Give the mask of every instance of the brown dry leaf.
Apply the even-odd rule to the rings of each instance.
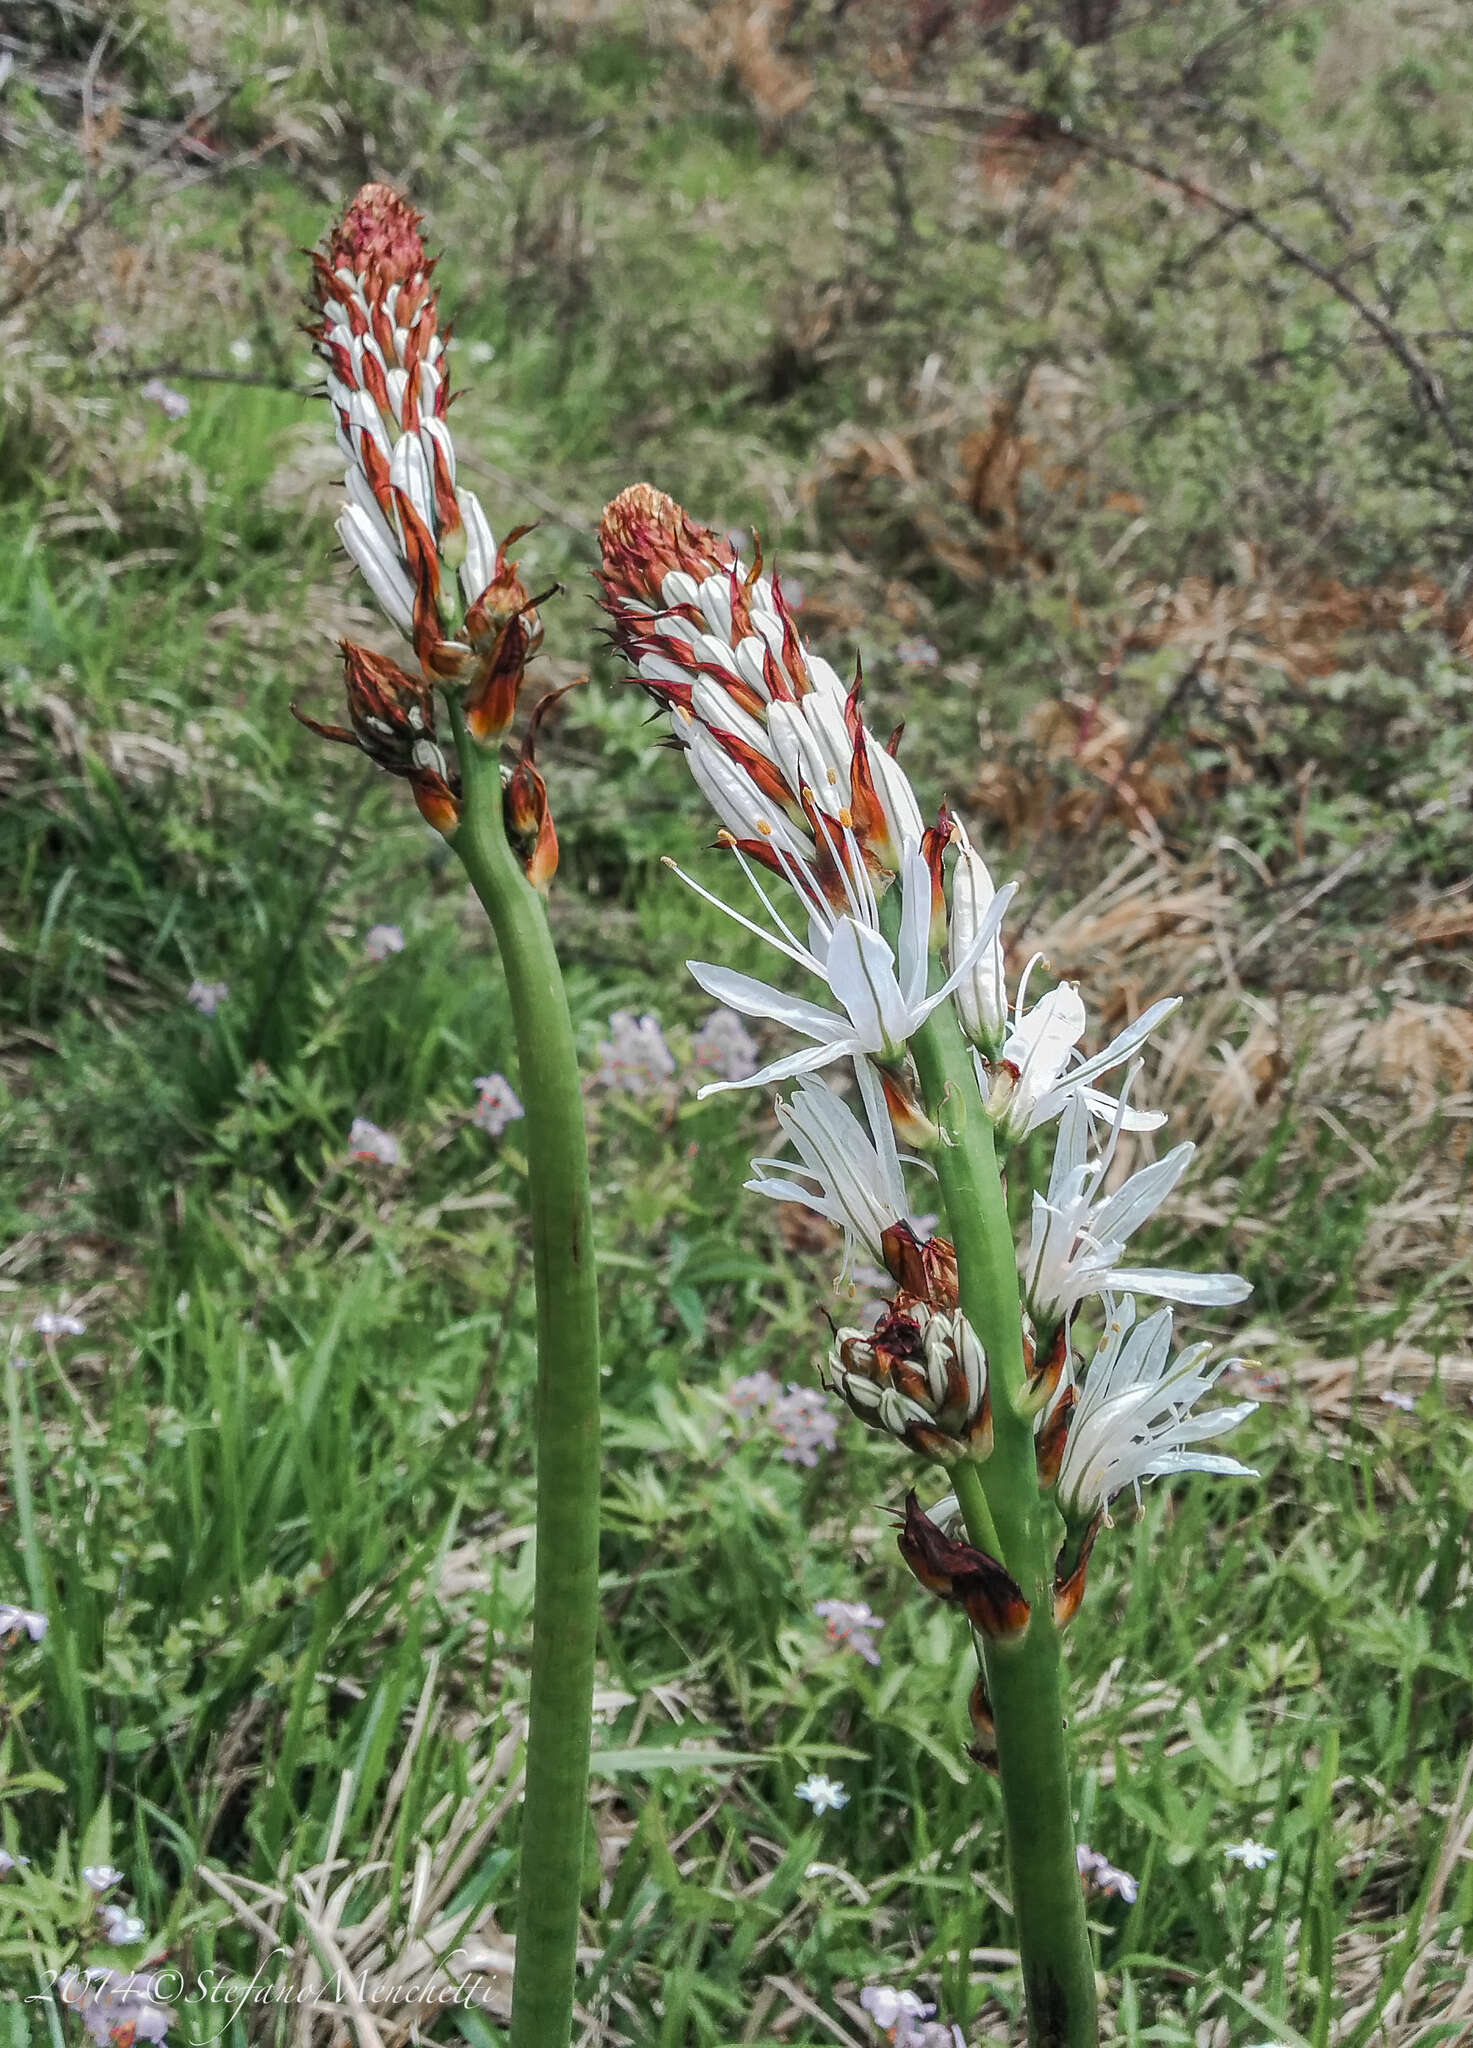
[[[766,131],[773,133],[806,104],[812,92],[812,80],[807,69],[777,47],[788,23],[789,0],[720,0],[699,22],[678,32],[680,41],[694,54],[709,77],[716,80],[729,71],[734,76]]]

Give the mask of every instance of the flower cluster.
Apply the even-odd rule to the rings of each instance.
[[[346,467],[338,536],[384,616],[413,644],[418,676],[368,648],[343,641],[349,725],[327,725],[293,712],[325,738],[357,746],[385,771],[408,781],[421,812],[438,831],[454,833],[461,808],[459,770],[436,733],[435,685],[454,684],[474,738],[495,741],[511,726],[527,666],[543,635],[538,610],[505,552],[527,529],[516,529],[498,546],[478,498],[458,481],[456,453],[448,423],[449,363],[418,214],[388,185],[368,184],[359,191],[312,262],[312,339],[326,371],[326,390]],[[532,761],[530,735],[508,790],[508,819],[532,879],[540,886],[549,879],[556,859],[545,789]]]
[[[860,1994],[859,2003],[892,2048],[965,2048],[960,2028],[932,2020],[936,2005],[922,2000],[916,1993],[884,1985],[865,1987]]]
[[[727,1393],[729,1402],[739,1415],[760,1417],[781,1441],[781,1460],[811,1468],[817,1465],[819,1453],[831,1451],[836,1445],[837,1425],[833,1413],[816,1390],[790,1384],[784,1389],[771,1373],[762,1368],[733,1382]]]
[[[161,2000],[157,1978],[148,1974],[95,1966],[84,1971],[68,1970],[58,1979],[57,1988],[64,2006],[80,2013],[87,2038],[99,2048],[133,2048],[137,2042],[164,2043],[175,2016]]]
[[[710,1080],[702,1091],[793,1083],[775,1111],[791,1153],[754,1160],[752,1191],[817,1212],[843,1238],[842,1278],[880,1268],[894,1287],[871,1328],[837,1331],[827,1381],[860,1419],[943,1465],[988,1459],[997,1394],[984,1347],[959,1307],[956,1253],[948,1240],[915,1224],[907,1178],[941,1139],[926,1109],[912,1042],[945,1026],[970,1074],[999,1149],[1056,1126],[1053,1162],[1019,1257],[1026,1386],[1006,1396],[1034,1429],[1040,1484],[1053,1488],[1070,1527],[1054,1594],[1063,1619],[1079,1601],[1088,1549],[1114,1495],[1146,1478],[1183,1469],[1242,1472],[1237,1462],[1196,1448],[1241,1421],[1249,1406],[1191,1412],[1218,1375],[1199,1346],[1171,1362],[1171,1308],[1135,1323],[1135,1298],[1202,1306],[1236,1303],[1249,1291],[1242,1279],[1126,1264],[1126,1246],[1175,1188],[1193,1153],[1186,1144],[1121,1179],[1115,1167],[1123,1135],[1157,1129],[1165,1118],[1130,1103],[1137,1053],[1178,1004],[1156,1001],[1097,1052],[1085,1054],[1086,1008],[1074,985],[1044,983],[1037,956],[1010,980],[1003,923],[1012,896],[944,807],[929,825],[891,741],[882,747],[863,722],[861,677],[848,683],[803,640],[775,569],[642,483],[608,505],[601,524],[604,600],[617,648],[667,719],[747,894],[741,904],[682,874],[694,891],[771,949],[801,993],[706,960],[689,963],[698,985],[733,1013],[787,1028],[801,1043],[756,1070]],[[925,1529],[908,1519],[911,1566],[967,1605],[1017,1625],[1017,1607],[979,1553]],[[1073,1351],[1077,1315],[1097,1299],[1107,1328],[1089,1367]],[[1124,1069],[1117,1093],[1100,1085]]]

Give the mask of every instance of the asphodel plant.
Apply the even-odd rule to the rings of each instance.
[[[532,709],[512,759],[501,758],[541,631],[537,610],[506,554],[521,529],[496,544],[479,500],[459,484],[447,413],[450,369],[418,216],[394,190],[374,183],[359,192],[312,263],[312,329],[346,467],[338,536],[386,618],[412,647],[415,668],[344,640],[347,726],[296,716],[324,737],[359,747],[379,768],[407,782],[421,812],[458,854],[493,928],[512,1011],[525,1115],[538,1334],[536,1555],[531,1690],[519,1872],[512,2033],[513,2048],[568,2048],[584,1844],[597,1604],[599,1469],[598,1308],[580,1078],[565,991],[541,897],[557,868],[557,841],[534,741],[549,694]]]
[[[787,1031],[799,1044],[745,1080],[706,1087],[789,1088],[776,1113],[796,1156],[755,1161],[752,1191],[814,1210],[841,1230],[846,1268],[859,1256],[888,1273],[894,1292],[872,1327],[837,1330],[825,1382],[859,1419],[938,1474],[927,1509],[916,1472],[898,1516],[898,1550],[924,1591],[958,1611],[963,1655],[976,1658],[972,1755],[1000,1778],[1010,1889],[1033,2043],[1078,2048],[1097,2042],[1096,1995],[1071,1806],[1061,1635],[1083,1598],[1089,1556],[1115,1498],[1151,1477],[1192,1469],[1244,1473],[1236,1460],[1198,1447],[1241,1422],[1253,1403],[1196,1412],[1221,1371],[1200,1344],[1173,1355],[1171,1304],[1227,1305],[1248,1294],[1243,1280],[1126,1264],[1127,1243],[1181,1179],[1194,1149],[1185,1143],[1122,1178],[1115,1167],[1122,1136],[1159,1129],[1165,1117],[1130,1104],[1137,1053],[1178,1004],[1159,999],[1100,1050],[1085,1055],[1086,1010],[1075,986],[1046,983],[1034,958],[1008,988],[1003,923],[1011,899],[944,805],[928,824],[891,740],[882,747],[864,725],[860,690],[802,642],[777,575],[642,483],[609,504],[601,522],[605,602],[627,665],[659,706],[711,810],[739,902],[687,875],[689,886],[770,948],[781,979],[772,984],[714,961],[688,963],[702,990],[734,1011]],[[1027,1137],[1053,1133],[1053,1164],[1017,1247],[1003,1184],[1008,1157]],[[945,1234],[916,1226],[941,1197]]]

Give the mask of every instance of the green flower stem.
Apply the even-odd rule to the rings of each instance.
[[[565,990],[545,912],[504,832],[499,757],[476,746],[453,699],[450,706],[463,782],[462,819],[452,843],[492,924],[511,1001],[526,1127],[538,1330],[536,1555],[530,1709],[518,1898],[511,2048],[566,2048],[571,2036],[578,1920],[585,1839],[598,1597],[599,1437],[599,1328],[586,1137],[578,1066]]]
[[[1094,1971],[1078,1870],[1066,1741],[1061,1643],[1051,1603],[1054,1558],[1059,1539],[1058,1513],[1038,1487],[1031,1417],[1024,1408],[1025,1374],[1015,1249],[993,1134],[973,1076],[970,1053],[950,1004],[942,1004],[911,1042],[929,1113],[942,1134],[934,1159],[958,1261],[961,1306],[986,1350],[994,1421],[994,1452],[984,1465],[960,1464],[949,1473],[972,1541],[1004,1563],[1028,1599],[1032,1615],[1022,1641],[984,1643],[985,1674],[996,1732],[1012,1896],[1032,2048],[1096,2048],[1098,2037]]]

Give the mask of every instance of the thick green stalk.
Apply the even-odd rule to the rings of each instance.
[[[599,1438],[599,1330],[587,1149],[578,1066],[565,990],[543,906],[505,835],[499,758],[476,748],[452,702],[463,784],[462,821],[452,843],[493,926],[511,1001],[526,1127],[538,1330],[536,1555],[530,1713],[521,1838],[511,2048],[566,2048],[571,2036],[577,1932],[585,1836],[598,1594]]]
[[[958,1465],[951,1474],[972,1541],[1003,1561],[1029,1601],[1032,1616],[1020,1643],[984,1643],[985,1673],[997,1740],[1012,1897],[1032,2048],[1096,2048],[1098,2038],[1094,1972],[1078,1869],[1065,1732],[1063,1659],[1051,1602],[1054,1557],[1059,1540],[1058,1515],[1038,1487],[1031,1420],[1023,1405],[1025,1374],[1015,1250],[991,1124],[984,1113],[966,1044],[950,1004],[942,1004],[911,1043],[929,1112],[942,1134],[934,1158],[958,1262],[961,1306],[987,1352],[994,1425],[994,1453],[984,1465]]]

